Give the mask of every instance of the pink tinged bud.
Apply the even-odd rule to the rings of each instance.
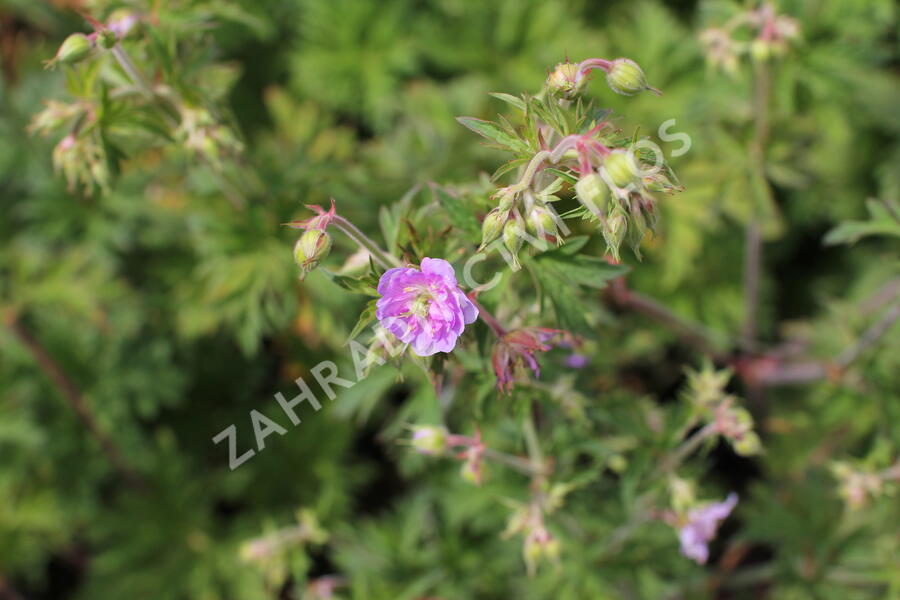
[[[550,93],[567,97],[571,97],[579,93],[584,86],[586,79],[579,73],[579,65],[566,62],[564,63],[559,63],[550,74],[546,82],[546,86]]]
[[[470,447],[466,452],[466,457],[460,471],[461,477],[466,481],[474,485],[481,485],[486,477],[486,466],[482,457],[482,452],[483,448],[479,446]]]
[[[107,21],[107,28],[114,33],[118,39],[123,39],[129,35],[134,29],[135,25],[139,23],[139,18],[137,14],[127,9],[116,9],[110,16]]]
[[[442,426],[417,426],[413,428],[413,435],[411,439],[411,444],[415,450],[423,454],[430,455],[438,455],[443,454],[448,447],[448,432],[446,428]]]
[[[607,73],[607,82],[610,88],[617,93],[628,96],[637,94],[642,91],[647,90],[657,95],[662,94],[659,90],[650,86],[648,84],[644,73],[638,64],[631,60],[626,58],[620,58],[613,60]]]
[[[559,541],[543,526],[538,526],[529,533],[526,538],[523,547],[523,558],[526,563],[529,574],[534,574],[538,563],[543,559],[547,559],[554,562],[558,560],[560,554],[561,548]]]
[[[330,251],[332,244],[331,238],[325,231],[316,229],[311,229],[304,232],[295,244],[294,251],[294,257],[295,261],[301,269],[303,276],[317,267],[320,262],[326,258]]]
[[[727,518],[738,502],[738,495],[732,492],[724,501],[691,510],[687,516],[687,521],[679,530],[679,537],[682,554],[694,560],[699,564],[705,564],[709,554],[708,543],[714,538],[720,522]]]
[[[376,304],[376,317],[384,328],[403,342],[411,344],[413,352],[420,356],[429,356],[439,352],[452,352],[466,325],[473,323],[478,315],[478,310],[458,286],[453,268],[446,260],[427,258],[422,259],[420,268],[410,267],[390,269],[382,275],[377,290],[381,297]]]

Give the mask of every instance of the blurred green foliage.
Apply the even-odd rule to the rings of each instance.
[[[610,548],[609,536],[638,513],[640,485],[683,434],[685,369],[701,357],[674,334],[639,315],[608,307],[597,291],[544,283],[553,302],[574,303],[567,326],[583,328],[590,367],[569,370],[559,349],[543,358],[545,386],[525,387],[511,398],[497,396],[490,369],[470,347],[457,352],[465,374],[438,393],[413,363],[383,366],[317,413],[303,405],[300,426],[291,429],[274,399],[326,358],[353,372],[345,342],[368,298],[343,292],[319,271],[300,283],[289,251],[297,233],[283,226],[334,195],[341,213],[393,249],[412,240],[404,221],[422,234],[421,249],[463,253],[437,236],[453,218],[439,190],[450,190],[484,215],[492,189],[486,179],[505,159],[453,120],[458,115],[516,115],[488,92],[538,92],[550,67],[566,58],[627,56],[639,62],[664,96],[619,97],[594,80],[588,92],[620,118],[619,127],[653,137],[668,118],[692,139],[691,151],[670,161],[686,191],[661,201],[660,228],[628,275],[629,284],[727,340],[740,328],[743,227],[753,214],[761,221],[765,242],[760,323],[763,341],[789,356],[834,357],[857,340],[897,294],[896,206],[900,192],[900,128],[896,6],[888,0],[781,0],[777,8],[799,22],[802,37],[786,58],[773,64],[768,148],[761,167],[746,150],[754,135],[753,68],[747,63],[730,76],[706,65],[699,33],[728,20],[739,8],[726,2],[455,0],[213,0],[37,2],[6,0],[0,4],[0,191],[0,314],[0,598],[142,598],[319,598],[309,581],[337,573],[340,598],[890,598],[900,594],[900,511],[889,484],[860,511],[842,503],[835,462],[878,473],[897,461],[900,436],[900,337],[893,328],[841,377],[782,388],[745,389],[766,451],[743,459],[721,443],[683,468],[706,499],[737,488],[742,503],[714,545],[716,561],[702,569],[678,554],[674,530],[658,519],[641,525],[625,545]],[[554,457],[556,477],[574,487],[551,522],[562,543],[562,560],[526,577],[519,540],[500,537],[512,502],[527,501],[527,480],[497,464],[481,488],[463,482],[456,464],[415,455],[400,444],[410,423],[441,423],[471,433],[478,422],[489,445],[517,455],[526,452],[517,427],[533,402],[545,413],[544,452]],[[210,116],[196,126],[217,146],[194,148],[182,113],[168,116],[145,104],[109,54],[74,68],[41,69],[68,34],[88,30],[76,7],[101,20],[124,7],[143,16],[139,31],[123,43],[140,67],[184,105]],[[70,185],[53,168],[54,149],[64,134],[27,133],[28,125],[48,100],[90,103],[92,139],[108,174],[96,186]],[[248,413],[258,409],[289,428],[243,467],[230,472],[226,447],[210,439],[236,423],[240,450],[254,447]],[[532,283],[506,274],[503,285],[483,298],[501,320],[534,317],[537,308],[520,291]],[[72,405],[72,389],[142,483],[132,485]],[[603,240],[587,223],[574,225],[594,255],[603,254]],[[356,248],[337,235],[330,268]],[[271,545],[261,560],[247,558],[254,539]],[[479,351],[490,344],[486,327],[475,327]]]

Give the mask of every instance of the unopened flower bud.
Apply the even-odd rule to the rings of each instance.
[[[577,64],[566,62],[557,65],[548,77],[546,84],[547,88],[551,93],[569,97],[573,96],[579,92],[583,87],[586,79],[579,76]]]
[[[107,26],[119,39],[123,39],[133,32],[140,19],[137,13],[127,9],[117,9],[111,13],[107,21]]]
[[[618,149],[609,153],[604,159],[603,168],[612,183],[619,188],[625,188],[631,184],[640,181],[637,164],[630,152],[622,149]]]
[[[609,249],[616,260],[619,260],[619,249],[627,233],[628,226],[625,214],[620,209],[609,217],[602,225],[601,231]]]
[[[318,266],[319,262],[327,256],[331,248],[332,242],[331,238],[325,231],[316,229],[309,229],[302,234],[295,245],[294,250],[294,257],[296,262],[301,268],[304,275]]]
[[[627,469],[628,463],[627,459],[620,454],[614,454],[608,459],[607,464],[612,471],[616,473],[622,473]]]
[[[626,58],[618,58],[613,61],[607,73],[607,82],[610,88],[617,93],[628,96],[637,94],[642,91],[647,90],[657,95],[662,94],[659,90],[650,86],[647,81],[644,73],[638,64],[631,60]]]
[[[499,208],[495,208],[488,213],[485,217],[482,224],[482,237],[481,248],[483,248],[499,237],[508,218],[508,212]]]
[[[670,480],[669,484],[673,509],[677,512],[685,512],[687,508],[695,504],[695,496],[693,486],[690,481],[674,476]]]
[[[577,182],[575,186],[575,191],[578,201],[594,214],[605,214],[607,202],[609,195],[609,190],[607,186],[595,171],[581,177]]]
[[[751,57],[755,62],[762,63],[767,61],[770,57],[772,48],[769,42],[765,40],[757,38],[752,41],[750,48]]]
[[[752,456],[760,453],[762,449],[761,441],[758,435],[753,431],[748,431],[742,435],[740,439],[736,440],[733,444],[733,447],[736,453],[741,456]]]
[[[443,453],[447,447],[447,440],[448,432],[444,426],[418,426],[413,428],[413,435],[411,441],[412,447],[423,454],[434,455],[438,455]]]
[[[486,475],[486,466],[481,456],[481,453],[474,449],[468,450],[468,457],[463,464],[460,473],[461,477],[466,481],[474,485],[481,485]]]
[[[58,50],[54,58],[47,62],[47,66],[53,66],[58,63],[67,64],[74,64],[86,58],[94,46],[93,42],[84,33],[76,33],[68,36]]]
[[[100,46],[105,49],[111,49],[117,42],[117,36],[115,32],[109,29],[103,29],[97,32],[97,41]]]
[[[528,230],[535,234],[542,235],[555,235],[557,231],[557,225],[554,217],[550,210],[545,206],[540,204],[536,204],[529,213],[526,223]]]
[[[523,547],[523,558],[526,563],[529,574],[533,574],[536,570],[539,561],[546,558],[552,561],[558,560],[561,548],[559,541],[543,526],[538,526],[527,535]]]
[[[514,265],[514,270],[518,268],[518,261],[517,256],[522,244],[522,239],[525,233],[525,229],[522,222],[518,219],[513,218],[506,222],[503,229],[502,237],[504,245],[508,251],[512,254]]]

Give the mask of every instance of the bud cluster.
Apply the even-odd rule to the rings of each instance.
[[[839,494],[850,510],[858,510],[865,507],[872,500],[884,495],[891,496],[896,493],[895,482],[900,481],[900,461],[886,469],[878,471],[867,468],[862,468],[842,461],[832,463],[830,467],[831,473],[839,481]]]
[[[511,256],[514,270],[519,268],[518,255],[525,239],[529,238],[538,244],[545,244],[550,241],[558,245],[562,240],[559,234],[559,217],[549,204],[559,199],[551,193],[556,189],[545,189],[536,193],[531,187],[512,186],[500,189],[493,197],[498,199],[498,205],[486,214],[482,223],[482,240],[479,250],[483,250],[498,239]]]
[[[607,83],[614,92],[629,96],[645,91],[660,93],[648,84],[645,74],[638,64],[627,58],[608,59],[592,58],[576,63],[562,62],[550,72],[541,96],[533,100],[535,109],[525,108],[526,117],[534,120],[536,134],[526,140],[534,154],[520,153],[516,160],[528,161],[517,184],[500,189],[494,196],[499,202],[483,219],[481,250],[498,239],[512,257],[513,270],[520,268],[517,256],[525,239],[540,249],[545,241],[561,242],[568,230],[549,204],[559,199],[555,194],[575,174],[574,195],[586,211],[580,215],[598,220],[610,252],[618,261],[620,245],[627,240],[638,257],[640,244],[648,229],[653,231],[657,218],[656,202],[650,192],[673,192],[682,189],[670,180],[672,176],[657,147],[645,139],[632,146],[623,146],[617,131],[605,121],[597,123],[595,111],[581,102],[574,104],[570,101],[583,92],[589,75],[594,69],[605,71]],[[643,164],[638,150],[645,145],[653,147],[657,165],[649,166]],[[548,108],[553,103],[575,112],[572,118],[564,118],[558,107]],[[547,184],[547,173],[556,174],[556,179]],[[564,176],[560,170],[569,170]]]
[[[741,56],[748,55],[754,63],[763,63],[783,56],[787,53],[790,42],[799,36],[799,25],[794,18],[776,14],[773,4],[766,2],[760,4],[758,8],[739,13],[722,27],[708,28],[700,34],[700,41],[704,46],[708,63],[715,68],[719,68],[732,75],[736,74]],[[739,29],[747,29],[754,37],[749,41],[742,41],[737,34]]]
[[[732,396],[728,396],[717,408],[715,412],[715,418],[716,430],[730,442],[736,453],[742,456],[751,456],[759,453],[762,448],[761,441],[758,435],[754,430],[754,421],[751,414],[743,407],[735,406],[736,399]]]
[[[572,99],[581,93],[585,88],[590,72],[595,69],[600,69],[606,73],[606,81],[611,90],[619,94],[630,96],[645,91],[660,95],[660,91],[648,84],[645,74],[639,65],[632,60],[625,58],[618,58],[613,60],[597,59],[588,59],[577,64],[567,62],[559,63],[548,76],[545,86],[548,92],[564,99]]]
[[[487,448],[478,433],[474,436],[452,434],[443,426],[426,425],[428,426],[412,426],[413,434],[409,442],[416,451],[422,454],[432,456],[443,456],[448,454],[454,449],[459,449],[454,457],[462,461],[460,475],[466,481],[475,485],[480,485],[486,477],[487,469],[484,459],[484,455]]]
[[[714,425],[714,433],[720,434],[729,441],[736,453],[743,456],[757,455],[762,449],[761,441],[754,429],[754,420],[749,411],[739,405],[736,397],[725,391],[732,374],[729,369],[717,370],[708,362],[700,371],[688,371],[688,389],[685,395],[694,408],[695,413],[706,420],[711,420]]]
[[[79,182],[85,189],[89,194],[96,186],[104,190],[109,187],[111,177],[107,157],[102,145],[91,132],[78,134],[73,133],[66,136],[57,144],[52,153],[52,161],[55,170],[63,174],[71,191]]]
[[[177,139],[186,147],[207,161],[211,166],[220,171],[224,168],[223,158],[239,154],[243,149],[243,145],[230,128],[218,122],[209,111],[203,108],[198,108],[183,106],[181,110],[181,122],[175,134]]]
[[[540,563],[546,561],[558,565],[562,548],[559,539],[550,532],[545,523],[545,515],[551,514],[562,506],[564,496],[571,490],[572,486],[564,484],[548,486],[547,482],[540,482],[529,504],[512,503],[513,511],[501,536],[506,539],[520,534],[524,537],[522,551],[529,575],[533,575]]]

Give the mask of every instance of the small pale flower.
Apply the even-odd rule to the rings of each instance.
[[[708,543],[714,538],[720,522],[729,516],[738,501],[738,495],[732,492],[724,501],[693,509],[688,512],[686,522],[679,529],[679,537],[682,554],[694,560],[699,564],[705,564],[709,554]]]
[[[411,344],[414,353],[420,356],[429,356],[439,352],[449,352],[453,350],[466,325],[473,323],[478,315],[478,310],[459,288],[452,266],[446,260],[427,258],[422,259],[420,268],[408,267],[390,269],[382,275],[377,290],[382,297],[377,301],[376,316],[383,327],[403,342]]]

